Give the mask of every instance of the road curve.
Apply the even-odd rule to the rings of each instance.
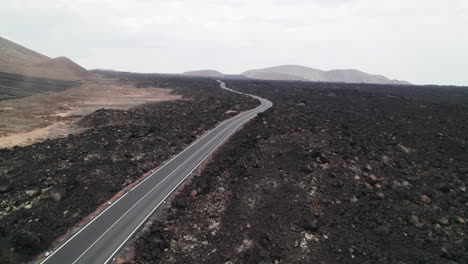
[[[177,187],[214,151],[244,124],[261,112],[265,111],[273,105],[270,101],[257,96],[239,92],[226,87],[223,82],[219,81],[221,88],[233,92],[250,96],[260,101],[260,105],[254,109],[242,113],[230,119],[226,120],[190,145],[183,151],[175,156],[114,202],[59,247],[48,255],[41,263],[46,264],[87,263],[108,263],[119,250]]]

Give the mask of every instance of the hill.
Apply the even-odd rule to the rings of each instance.
[[[38,68],[37,74],[42,75],[49,75],[50,78],[54,78],[79,79],[83,79],[92,78],[93,74],[87,71],[87,70],[66,57],[57,57],[59,58],[52,59],[42,63],[36,64],[35,67]]]
[[[183,75],[194,76],[207,77],[211,77],[220,78],[224,77],[224,74],[218,71],[212,70],[196,70],[198,71],[194,71],[184,72]]]
[[[380,75],[374,75],[352,69],[323,71],[323,70],[316,69],[298,65],[283,65],[260,69],[249,70],[241,74],[251,79],[274,80],[299,80],[321,82],[335,82],[358,83],[391,84],[409,84],[408,82],[396,80],[392,80]]]
[[[69,59],[64,57],[60,57],[53,59],[22,46],[4,38],[0,37],[0,72],[10,73],[43,78],[47,78],[63,80],[77,80],[94,78],[96,76],[85,69]]]
[[[2,67],[4,63],[15,65],[23,65],[41,63],[51,59],[46,56],[26,48],[20,45],[6,39],[0,37],[0,59],[2,62]]]

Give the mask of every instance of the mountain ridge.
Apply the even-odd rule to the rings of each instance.
[[[90,79],[95,77],[95,75],[66,57],[51,58],[23,46],[0,36],[0,72],[15,74],[19,74],[27,76],[63,80],[73,80]]]
[[[192,76],[209,77],[220,77],[220,78],[224,77],[224,74],[218,71],[214,70],[206,69],[207,70],[202,70],[190,71],[182,73],[182,75]]]
[[[371,74],[354,69],[335,69],[327,71],[300,65],[281,65],[272,67],[248,70],[236,76],[241,76],[252,79],[265,80],[276,80],[299,81],[324,82],[364,83],[383,84],[387,84],[406,85],[411,83],[405,81],[390,79],[382,75]],[[183,75],[216,78],[228,77],[232,75],[227,75],[215,70],[198,70],[181,73]]]
[[[277,66],[246,71],[241,74],[252,79],[275,80],[302,80],[318,82],[334,82],[357,83],[391,84],[410,84],[409,82],[390,79],[382,75],[369,74],[355,69],[337,69],[326,71],[299,65],[281,65]]]

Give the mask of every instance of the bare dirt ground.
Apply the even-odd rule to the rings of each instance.
[[[128,188],[143,176],[180,151],[218,123],[233,116],[242,111],[253,108],[259,104],[256,100],[220,89],[218,84],[215,80],[145,75],[129,75],[125,79],[133,83],[143,91],[152,91],[151,87],[167,87],[173,89],[172,94],[184,96],[181,100],[176,100],[143,104],[127,110],[101,109],[82,117],[76,125],[88,129],[84,132],[41,142],[24,147],[0,148],[0,263],[27,263],[76,231],[76,227],[83,224],[105,204],[125,188]],[[89,107],[96,107],[96,100],[88,100],[87,106],[82,102],[56,112],[71,116],[67,111]],[[106,102],[113,102],[111,92]],[[111,106],[120,105],[119,101]],[[143,92],[137,95],[145,97]]]
[[[65,91],[51,94],[43,94],[17,99],[0,101],[0,148],[12,147],[16,145],[24,146],[42,141],[47,138],[53,139],[76,133],[82,132],[84,128],[75,125],[81,117],[100,109],[117,109],[124,110],[143,103],[180,99],[181,95],[171,94],[172,89],[152,88],[136,88],[132,85],[123,84],[111,79],[99,79],[95,81],[87,81],[82,86],[71,88]]]

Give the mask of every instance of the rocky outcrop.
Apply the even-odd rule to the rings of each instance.
[[[467,261],[465,238],[467,232],[466,191],[468,136],[464,129],[467,125],[468,93],[466,89],[387,86],[289,82],[228,81],[226,86],[266,98],[274,103],[273,107],[250,122],[219,150],[200,175],[193,178],[175,199],[185,202],[183,207],[175,205],[159,216],[165,216],[135,243],[135,263],[183,263],[196,261],[202,263],[417,263],[463,263]]]
[[[49,248],[54,240],[63,235],[71,228],[121,190],[180,151],[207,130],[240,111],[253,108],[259,104],[256,100],[220,89],[218,83],[212,80],[185,78],[168,78],[139,75],[127,75],[125,80],[135,83],[140,87],[153,87],[163,83],[168,87],[175,88],[174,92],[183,96],[183,100],[161,102],[142,105],[129,110],[100,110],[83,118],[81,124],[89,129],[86,132],[64,138],[46,141],[25,147],[15,147],[11,149],[0,149],[0,240],[1,263],[22,263]],[[179,201],[178,206],[183,207],[184,203]]]

